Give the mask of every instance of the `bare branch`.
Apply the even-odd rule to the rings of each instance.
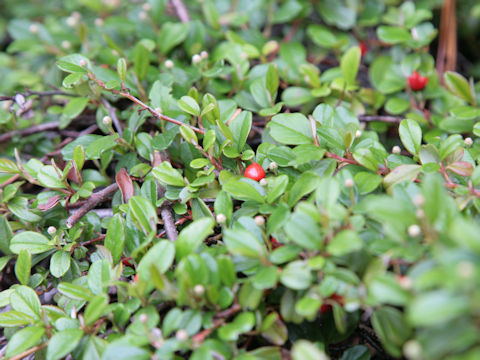
[[[375,115],[368,116],[366,115],[360,115],[358,119],[362,122],[371,122],[376,121],[390,123],[400,123],[403,119],[400,117],[391,116]]]
[[[24,129],[18,130],[14,130],[0,135],[0,143],[2,143],[10,140],[16,135],[22,136],[20,137],[31,135],[40,132],[53,130],[58,129],[59,125],[59,122],[55,121],[56,122],[52,122],[44,123],[32,126]]]
[[[178,17],[182,23],[185,23],[190,21],[190,19],[188,11],[185,6],[182,0],[172,0],[172,5],[174,6],[176,13]]]
[[[109,114],[112,119],[113,125],[114,125],[116,130],[120,137],[124,136],[123,135],[123,129],[121,123],[118,118],[116,114],[116,110],[107,100],[102,98],[102,102],[106,108]]]
[[[92,194],[88,200],[74,213],[68,218],[66,224],[68,228],[72,228],[86,213],[105,200],[109,197],[112,196],[115,191],[119,189],[117,183],[115,183],[108,186],[102,190]]]

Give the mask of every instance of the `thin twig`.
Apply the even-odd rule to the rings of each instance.
[[[34,353],[44,348],[48,345],[48,341],[46,342],[41,344],[33,347],[17,355],[10,358],[10,360],[19,360],[23,359],[29,355]]]
[[[374,121],[390,123],[400,123],[402,120],[402,118],[393,116],[373,115],[360,115],[359,117],[359,121],[364,122],[370,122]]]
[[[178,17],[182,23],[185,23],[190,21],[190,19],[188,11],[185,6],[182,0],[172,0],[172,4]]]
[[[177,231],[171,207],[167,204],[163,204],[160,209],[160,213],[164,226],[164,230],[166,234],[169,241],[176,241],[178,237],[178,231]],[[154,167],[160,164],[163,160],[161,153],[155,150],[152,164]],[[157,187],[158,193],[161,197],[165,193],[165,189],[164,189],[157,180]]]
[[[68,218],[66,224],[68,228],[72,228],[86,213],[92,209],[97,205],[112,195],[118,188],[117,182],[108,186],[102,190],[92,194],[91,196],[82,207],[81,207],[73,214]]]
[[[165,121],[173,123],[179,126],[185,125],[190,128],[197,133],[204,134],[204,131],[198,128],[188,124],[164,115],[154,109],[132,95],[130,93],[113,89],[108,89],[103,81],[99,80],[92,72],[89,72],[88,75],[91,80],[92,80],[100,87],[104,90],[112,93],[126,98],[130,100],[141,107],[141,110],[146,110],[150,112],[156,118],[165,120]]]
[[[59,121],[44,123],[32,126],[24,129],[18,130],[14,130],[0,135],[0,143],[2,143],[11,140],[14,136],[18,135],[22,137],[34,134],[40,132],[53,130],[58,129],[59,125]]]
[[[116,114],[116,110],[107,100],[102,98],[102,102],[106,108],[109,114],[112,119],[113,124],[116,130],[120,137],[124,136],[123,135],[123,129],[121,123],[118,118]]]
[[[22,93],[18,93],[15,95],[0,95],[0,101],[6,101],[10,100],[14,101],[17,94],[18,95],[22,95],[26,98],[32,96],[46,97],[51,96],[59,95],[64,96],[74,97],[78,97],[78,95],[77,94],[69,93],[64,92],[60,90],[44,91],[34,91],[27,89]]]
[[[220,312],[216,315],[217,320],[214,322],[213,326],[198,333],[192,337],[193,343],[198,347],[212,332],[223,324],[227,318],[231,316],[240,311],[243,308],[237,303],[230,308],[224,311]]]

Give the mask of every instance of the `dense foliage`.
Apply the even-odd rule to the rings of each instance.
[[[6,342],[5,357],[17,359],[34,353],[37,359],[60,359],[69,354],[75,359],[339,359],[480,359],[480,166],[480,83],[451,70],[439,75],[430,47],[438,32],[433,23],[444,1],[354,0],[175,0],[128,1],[124,0],[34,1],[3,0],[0,18],[0,260],[1,277],[0,322]],[[480,7],[473,2],[461,11],[474,21]]]

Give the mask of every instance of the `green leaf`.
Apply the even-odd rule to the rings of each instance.
[[[401,121],[399,128],[399,132],[400,138],[405,148],[413,155],[418,155],[422,139],[422,131],[420,127],[416,121],[412,119],[405,119]]]
[[[28,231],[24,231],[15,235],[10,242],[10,249],[14,254],[19,254],[21,250],[26,249],[32,254],[37,254],[45,252],[53,248],[53,245],[49,244],[49,240],[43,235],[35,232]]]
[[[62,276],[69,270],[71,262],[71,257],[69,252],[60,250],[54,253],[50,261],[50,271],[53,276],[57,278],[61,277]]]
[[[314,98],[310,89],[305,88],[301,87],[292,86],[285,89],[282,93],[282,100],[286,106],[290,107],[294,107],[302,105],[307,103],[313,100]]]
[[[252,186],[249,182],[241,180],[233,180],[228,182],[223,186],[223,190],[230,194],[232,197],[241,200],[251,200],[255,201],[259,203],[263,203],[265,201],[264,196],[256,187]]]
[[[279,84],[279,80],[278,71],[275,65],[271,64],[268,68],[266,76],[266,87],[270,95],[270,103],[274,104]]]
[[[45,165],[39,170],[37,174],[38,180],[43,186],[54,189],[57,188],[67,188],[61,178],[61,172],[59,175],[52,165]]]
[[[30,252],[26,249],[22,249],[19,253],[15,265],[15,273],[17,278],[22,285],[27,285],[30,276],[31,266],[31,256]]]
[[[457,96],[464,100],[468,103],[475,106],[476,105],[475,94],[473,90],[470,86],[468,82],[463,76],[458,73],[450,71],[444,72],[444,80],[445,84],[449,90],[451,92]]]
[[[422,166],[411,164],[406,164],[404,165],[400,165],[393,169],[383,180],[384,185],[387,191],[387,192],[391,193],[395,185],[404,182],[412,182],[418,175],[421,171]]]
[[[33,324],[34,320],[33,318],[27,315],[22,312],[13,310],[7,311],[0,313],[0,327],[17,327],[26,325]],[[14,291],[12,290],[5,290],[8,291]]]
[[[348,85],[355,85],[355,80],[357,75],[361,57],[360,47],[356,46],[349,49],[342,57],[340,62],[340,66],[344,77]]]
[[[334,256],[342,256],[352,252],[360,250],[363,246],[363,242],[359,235],[355,231],[349,230],[342,230],[334,236],[334,237],[328,244],[326,248],[327,252],[328,252]]]
[[[267,188],[267,202],[271,204],[272,203],[280,197],[285,191],[288,185],[289,181],[288,176],[284,175],[280,175],[278,176],[269,178]]]
[[[150,62],[150,52],[143,44],[139,43],[135,46],[134,55],[134,70],[139,80],[141,81],[145,78]]]
[[[46,331],[44,327],[30,326],[17,331],[9,340],[6,348],[5,355],[6,358],[10,358],[21,353],[34,346],[38,344]]]
[[[248,231],[241,229],[226,229],[224,232],[224,237],[223,239],[227,248],[229,252],[235,255],[239,255],[251,258],[257,259],[266,257],[266,249],[263,243],[258,240]]]
[[[252,123],[252,113],[248,111],[242,111],[231,123],[229,127],[233,135],[233,144],[235,148],[238,152],[242,152],[246,143],[249,134],[251,129]]]
[[[165,184],[175,186],[185,186],[184,180],[182,176],[178,171],[179,170],[174,169],[170,163],[165,161],[152,169],[152,173],[156,179]]]
[[[194,145],[198,144],[198,139],[195,133],[191,128],[186,125],[182,125],[179,130],[182,137],[189,143]]]
[[[84,315],[85,322],[87,326],[94,324],[103,314],[107,308],[108,304],[108,296],[105,294],[99,294],[92,298],[89,302],[85,310]]]
[[[146,280],[150,279],[150,270],[152,266],[155,266],[158,271],[162,274],[168,270],[172,264],[175,258],[175,248],[174,244],[166,240],[161,240],[150,249],[144,256],[140,262],[138,266],[138,273],[140,278]]]
[[[292,242],[308,250],[320,250],[323,246],[323,237],[321,234],[318,224],[308,215],[301,213],[293,213],[284,228],[287,235]]]
[[[50,340],[47,349],[46,360],[57,360],[62,358],[73,351],[77,346],[83,336],[83,330],[76,328],[70,328],[58,332],[53,335]]]
[[[70,299],[79,300],[91,300],[89,299],[93,297],[93,294],[86,288],[82,286],[70,283],[64,282],[63,282],[58,285],[58,291],[62,294],[70,298]]]
[[[26,286],[21,285],[15,288],[14,292],[10,296],[10,304],[13,310],[23,313],[32,318],[37,320],[41,318],[41,304],[37,294],[34,290]]]
[[[119,136],[116,133],[115,135],[103,136],[95,140],[90,144],[86,148],[85,152],[87,159],[100,159],[100,156],[106,151],[113,149],[117,145],[116,140]]]
[[[196,251],[199,246],[200,246],[207,236],[213,232],[213,228],[215,224],[214,219],[210,217],[205,217],[200,219],[196,220],[183,229],[182,230],[179,235],[176,242],[175,242],[177,262],[183,258],[191,253]]]
[[[140,196],[134,196],[129,199],[128,205],[132,215],[132,217],[138,224],[145,234],[149,234],[156,231],[157,225],[158,220],[157,213],[151,202],[144,198]]]
[[[401,348],[406,340],[411,336],[411,330],[404,318],[402,313],[397,309],[392,307],[382,307],[374,311],[371,320],[375,332],[380,339],[387,352],[396,357],[400,357],[402,353]]]
[[[12,254],[12,250],[11,252],[10,247],[11,240],[13,236],[13,233],[6,217],[6,215],[2,215],[1,217],[0,215],[0,250],[3,254],[8,255]]]
[[[409,322],[414,326],[431,326],[445,324],[449,321],[457,317],[469,315],[470,309],[470,300],[462,294],[457,294],[450,292],[445,289],[420,294],[412,301],[407,311],[407,317]]]
[[[70,122],[72,120],[78,116],[82,113],[89,102],[89,98],[80,97],[76,97],[71,99],[68,103],[63,109],[62,114],[62,118],[60,128],[65,128]]]
[[[309,193],[313,191],[318,185],[320,180],[318,176],[314,172],[305,172],[299,177],[290,190],[288,199],[288,203],[291,208],[294,204],[304,196]]]
[[[258,78],[251,83],[249,89],[252,96],[256,103],[262,108],[270,108],[273,104],[271,100],[271,96],[266,87],[265,80],[264,78]]]
[[[271,136],[277,141],[283,144],[295,145],[304,144],[309,144],[313,143],[312,132],[309,121],[303,114],[297,113],[293,113],[289,114],[281,114],[275,115],[267,125],[270,129]]]
[[[115,214],[111,219],[108,226],[105,238],[105,245],[107,249],[111,252],[114,263],[118,263],[122,255],[124,247],[125,241],[125,223],[123,217],[119,214]]]
[[[280,278],[281,283],[288,288],[295,290],[304,290],[310,287],[313,279],[310,269],[306,263],[302,261],[295,261],[288,263],[286,267],[282,270]]]
[[[316,346],[312,343],[306,340],[297,340],[294,344],[291,352],[293,360],[328,360],[329,358],[322,349]]]
[[[401,27],[387,26],[379,26],[377,29],[377,35],[380,40],[390,44],[397,44],[406,42],[411,39],[411,35],[406,29]]]
[[[2,158],[0,158],[0,172],[3,172],[11,174],[16,174],[20,172],[19,168],[18,167],[14,161],[8,159]]]
[[[57,67],[66,72],[75,73],[86,73],[88,68],[91,66],[89,60],[84,56],[80,54],[71,54],[60,58],[57,62]],[[83,62],[86,62],[87,66],[83,66],[79,65]]]
[[[188,34],[189,29],[189,25],[187,24],[177,22],[175,23],[167,22],[162,25],[161,31],[158,36],[158,43],[160,51],[163,55],[167,55],[173,48],[183,42],[186,38]]]
[[[182,96],[180,100],[178,100],[178,106],[184,111],[190,114],[195,116],[199,116],[200,114],[200,107],[196,100],[193,98],[189,96]]]

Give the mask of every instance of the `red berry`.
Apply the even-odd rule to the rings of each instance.
[[[265,178],[265,172],[263,168],[257,163],[252,163],[252,164],[248,166],[245,170],[245,174],[244,172],[245,177],[252,179],[256,181],[260,181],[261,179]]]
[[[343,306],[344,304],[344,299],[342,296],[335,293],[328,298],[328,299],[332,300]],[[325,304],[322,304],[320,310],[318,311],[323,314],[328,312],[332,310],[332,305],[323,303]]]
[[[414,71],[410,77],[408,79],[408,83],[410,87],[413,91],[419,91],[423,90],[426,86],[428,82],[429,78],[427,77],[422,76],[417,72],[419,71]]]
[[[361,53],[362,58],[368,51],[368,48],[365,42],[361,41],[359,44],[360,49]]]
[[[120,261],[122,261],[123,265],[133,268],[133,264],[130,262],[131,258],[132,257],[126,257],[128,258],[124,258]]]
[[[274,237],[271,237],[271,240],[272,248],[275,249],[282,246],[284,245],[279,243],[278,242]]]
[[[134,278],[134,282],[137,283],[139,279],[138,274],[139,273],[135,274]]]

